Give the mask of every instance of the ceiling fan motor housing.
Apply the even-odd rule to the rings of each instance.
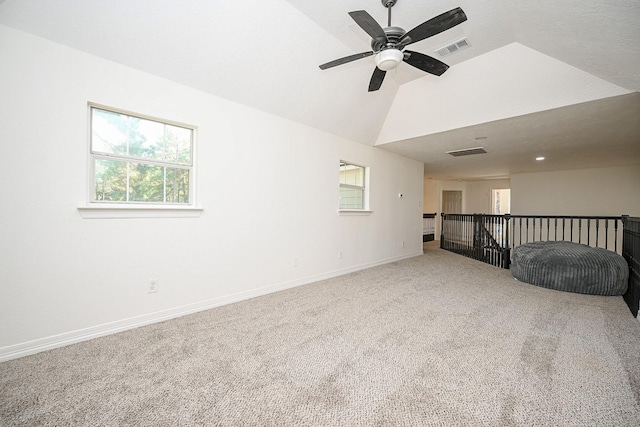
[[[423,71],[436,76],[442,75],[450,66],[430,56],[414,51],[404,50],[407,45],[418,42],[447,30],[467,20],[465,13],[459,6],[426,21],[407,32],[403,28],[391,26],[391,10],[398,0],[381,0],[382,5],[388,9],[388,23],[386,28],[381,27],[379,23],[365,10],[359,10],[348,12],[353,21],[371,37],[371,51],[354,54],[328,62],[319,66],[323,70],[364,58],[374,55],[376,64],[368,88],[369,92],[379,90],[387,71],[393,69],[403,62]]]
[[[376,39],[372,39],[371,47],[374,52],[378,52],[385,49],[391,48],[395,48],[406,33],[406,31],[402,28],[393,26],[391,27],[382,28],[387,37],[387,40]]]

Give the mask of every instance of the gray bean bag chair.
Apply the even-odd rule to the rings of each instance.
[[[626,260],[620,254],[601,248],[595,248],[577,243],[561,241],[543,241],[524,244],[514,249],[510,267],[513,277],[521,281],[542,287],[564,291],[596,295],[622,295],[627,291],[629,270]]]

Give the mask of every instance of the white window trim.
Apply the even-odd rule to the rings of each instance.
[[[364,207],[361,209],[342,209],[338,208],[337,213],[341,216],[364,216],[372,214],[374,212],[370,208],[370,167],[361,165],[360,164],[344,160],[340,160],[340,162],[362,167],[364,168],[365,177],[364,178]],[[339,187],[343,186],[339,184]]]
[[[338,215],[343,216],[363,216],[370,215],[374,212],[372,210],[360,209],[339,209],[338,211]]]
[[[78,206],[77,210],[81,217],[87,219],[110,219],[133,218],[191,218],[200,216],[204,209],[196,205],[196,175],[197,126],[159,118],[91,102],[89,101],[87,111],[87,171],[88,175],[87,184],[87,203],[83,206]],[[94,156],[91,151],[91,108],[97,108],[169,124],[193,129],[193,137],[191,151],[192,161],[190,181],[190,203],[186,204],[150,203],[138,202],[121,203],[93,201],[93,188],[95,184]]]
[[[192,218],[200,216],[203,210],[202,208],[160,206],[156,207],[146,206],[115,205],[95,203],[90,206],[80,206],[77,209],[81,217],[87,219],[115,219],[138,218]]]

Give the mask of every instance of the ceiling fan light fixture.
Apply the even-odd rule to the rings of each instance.
[[[355,23],[371,37],[371,50],[346,56],[320,65],[319,69],[323,70],[364,58],[375,55],[375,67],[369,84],[368,92],[379,91],[387,71],[394,69],[403,61],[409,65],[432,75],[441,76],[450,66],[430,56],[409,50],[403,51],[407,45],[418,42],[450,29],[466,21],[466,15],[459,6],[426,21],[407,32],[402,27],[392,26],[391,19],[391,10],[398,0],[381,0],[383,6],[388,9],[388,25],[384,29],[366,10],[356,10],[348,13]]]
[[[401,50],[394,48],[385,49],[376,54],[375,59],[376,66],[381,70],[388,71],[397,67],[399,63],[403,60],[404,56],[403,52]]]

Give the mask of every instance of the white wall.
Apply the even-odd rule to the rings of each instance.
[[[506,189],[510,188],[510,179],[502,179],[500,180],[471,181],[467,183],[466,202],[467,211],[464,213],[492,213],[491,205],[492,189]]]
[[[510,179],[471,181],[442,181],[430,179],[425,176],[424,183],[424,213],[441,212],[442,191],[462,191],[462,213],[468,214],[477,213],[491,213],[491,190],[496,189],[506,189],[510,188]]]
[[[498,120],[629,93],[630,91],[518,43],[512,43],[487,53],[462,62],[449,69],[443,76],[436,78],[428,75],[401,85],[376,143],[383,144]],[[430,98],[439,102],[424,102],[424,98],[415,96],[416,93],[428,93]]]
[[[0,360],[6,359],[288,287],[371,266],[420,254],[423,164],[378,149],[355,143],[195,90],[4,27],[0,25],[0,139],[2,146],[0,181],[2,204],[0,211]],[[87,101],[198,126],[197,157],[197,204],[205,210],[197,218],[83,219],[76,208],[87,203],[87,105]],[[371,167],[371,215],[340,217],[337,213],[339,159]],[[145,286],[149,279],[159,279],[159,293],[147,295]]]
[[[427,177],[424,178],[423,193],[423,213],[429,213],[440,212],[441,208],[440,195],[440,181],[431,179]]]
[[[491,213],[491,189],[497,189],[510,188],[510,179],[471,181],[445,181],[435,180],[425,177],[424,180],[424,207],[423,212],[430,213],[436,212],[438,219],[436,222],[436,238],[439,239],[440,227],[440,216],[442,209],[442,191],[462,191],[462,213],[466,214],[481,213]]]
[[[425,177],[424,184],[424,212],[440,212],[441,202],[441,191],[446,190],[459,190],[463,192],[463,213],[490,213],[491,189],[511,188],[511,213],[521,215],[575,215],[616,216],[624,214],[640,217],[640,165],[629,166],[518,174],[511,175],[510,179],[474,181],[443,181],[431,180]]]
[[[624,214],[629,214],[633,216],[640,216],[640,164],[632,166],[520,174],[511,175],[511,205],[513,214],[618,216]]]

